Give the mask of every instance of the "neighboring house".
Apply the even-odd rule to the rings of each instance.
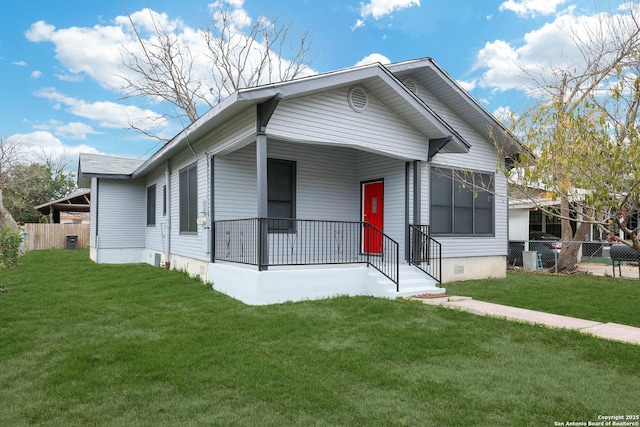
[[[34,209],[48,218],[49,223],[80,223],[89,224],[90,200],[90,190],[87,188],[79,188],[66,197],[36,206]]]
[[[445,291],[435,285],[456,280],[506,276],[508,214],[506,178],[496,173],[496,165],[502,161],[490,136],[507,134],[502,126],[430,58],[387,65],[373,64],[291,81],[239,90],[194,122],[144,162],[86,154],[79,156],[79,185],[91,185],[91,258],[98,263],[123,263],[140,262],[180,269],[212,283],[214,288],[252,305],[344,295],[393,296]],[[459,174],[484,185],[479,189],[453,182]],[[501,148],[516,152],[520,147],[517,140],[507,137]]]

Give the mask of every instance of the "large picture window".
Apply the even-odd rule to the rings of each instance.
[[[197,233],[197,170],[196,163],[183,169],[179,173],[179,209],[180,233]]]
[[[269,222],[269,231],[274,232],[295,231],[295,222],[289,219],[295,219],[296,215],[295,198],[296,200],[296,163],[292,161],[273,159],[267,159],[267,166],[268,196],[268,214],[269,218],[278,218]]]
[[[146,198],[147,206],[147,226],[154,226],[156,223],[156,185],[153,185],[147,188],[147,200]]]
[[[493,174],[439,168],[432,168],[431,177],[431,202],[430,217],[431,230],[433,234],[450,235],[482,235],[486,236],[494,234],[494,178]]]

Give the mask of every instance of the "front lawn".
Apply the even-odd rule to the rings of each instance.
[[[583,274],[563,275],[540,273],[508,273],[506,278],[475,281],[458,282],[445,284],[447,294],[454,295],[470,296],[475,299],[558,314],[606,323],[611,322],[640,327],[640,281]]]
[[[0,425],[13,426],[230,426],[465,426],[548,426],[567,421],[598,421],[599,415],[640,413],[640,346],[611,342],[570,331],[555,330],[424,305],[418,301],[346,298],[258,307],[245,306],[180,273],[142,265],[94,265],[85,251],[33,251],[21,258],[19,268],[0,271],[0,283],[7,291],[0,294]]]

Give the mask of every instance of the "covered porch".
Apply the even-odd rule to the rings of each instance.
[[[423,161],[397,158],[350,147],[295,143],[275,140],[261,151],[258,143],[251,143],[234,151],[216,155],[213,164],[213,216],[211,224],[212,259],[210,278],[216,289],[246,302],[259,304],[340,295],[370,295],[392,297],[413,295],[419,293],[441,293],[445,290],[437,287],[441,281],[441,245],[430,236],[428,225],[421,225],[423,192],[428,194],[428,189],[422,187]],[[291,170],[274,183],[273,169],[265,176],[272,160],[288,164]],[[238,216],[238,212],[247,213],[245,217]]]

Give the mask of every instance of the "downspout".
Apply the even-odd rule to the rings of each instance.
[[[166,163],[165,173],[166,193],[166,201],[167,205],[166,207],[167,211],[166,240],[165,265],[166,268],[170,268],[171,242],[171,211],[172,213],[171,204],[171,167],[170,160],[167,160]]]

